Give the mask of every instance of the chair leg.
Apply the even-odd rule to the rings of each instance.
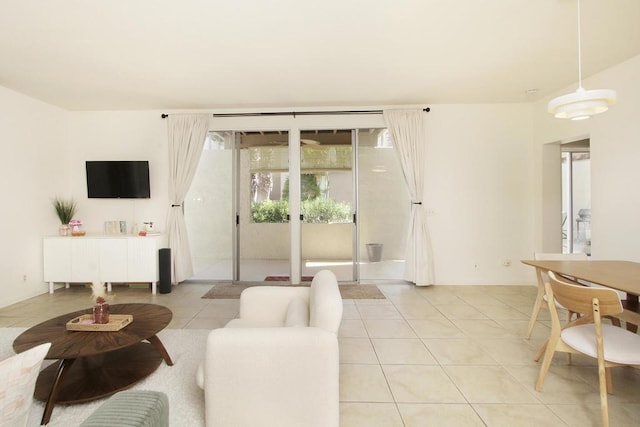
[[[542,389],[546,375],[548,371],[559,340],[559,336],[552,336],[547,343],[546,349],[542,363],[540,369],[537,381],[535,387],[536,391],[542,391]]]
[[[538,362],[542,356],[543,356],[548,345],[548,339],[540,348],[537,353],[534,359],[534,361]]]
[[[566,322],[567,324],[570,323],[574,314],[577,316],[575,317],[579,317],[579,314],[569,310],[567,310],[567,317]],[[572,363],[572,353],[568,353],[570,352],[566,353],[567,363],[569,365],[573,364]]]
[[[607,389],[608,394],[613,394],[613,385],[612,381],[611,368],[605,368],[605,373]]]
[[[609,427],[608,410],[608,406],[607,387],[608,389],[607,378],[611,376],[607,374],[605,368],[600,362],[598,367],[599,381],[600,394],[601,406],[601,411],[602,415],[603,427]]]
[[[530,320],[526,336],[527,339],[530,339],[533,330],[540,310],[543,302],[543,298],[544,291],[538,288],[538,292]]]

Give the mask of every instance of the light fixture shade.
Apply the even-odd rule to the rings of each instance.
[[[615,104],[616,100],[616,92],[612,90],[604,89],[589,90],[579,87],[576,92],[558,97],[551,100],[548,104],[548,112],[552,114],[557,118],[564,119],[579,120],[588,118],[593,115],[599,114],[608,110],[609,106]]]

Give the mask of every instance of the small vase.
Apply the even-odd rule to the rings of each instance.
[[[104,303],[102,304],[96,304],[93,308],[93,319],[95,324],[105,324],[109,323],[109,304]]]
[[[67,224],[63,224],[59,226],[59,235],[62,236],[69,236],[71,232],[71,227]]]
[[[76,226],[78,225],[71,227],[71,236],[83,236],[86,234],[84,230],[83,231],[82,226]]]

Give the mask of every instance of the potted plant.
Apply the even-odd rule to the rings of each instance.
[[[75,214],[77,209],[77,205],[73,199],[66,199],[59,197],[55,197],[52,202],[57,215],[61,223],[59,230],[59,234],[63,236],[69,235],[69,229],[70,231],[69,223],[73,218]]]

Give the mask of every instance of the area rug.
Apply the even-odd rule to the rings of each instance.
[[[209,330],[168,329],[161,331],[158,335],[174,362],[174,366],[168,366],[164,363],[153,373],[148,377],[135,385],[130,389],[160,391],[166,393],[169,399],[170,426],[204,426],[204,392],[196,385],[195,378],[197,367],[204,356],[205,342]],[[49,426],[62,426],[67,427],[79,425],[107,399],[102,399],[92,402],[74,405],[59,405],[55,406]],[[0,361],[13,355],[12,342],[25,328],[0,328]],[[34,401],[30,410],[27,426],[39,426],[44,409],[44,402]]]
[[[242,291],[248,287],[257,286],[309,286],[307,285],[278,285],[271,283],[258,282],[250,283],[235,283],[226,282],[214,284],[210,290],[200,298],[209,299],[238,299]],[[340,284],[339,289],[343,299],[385,299],[385,297],[376,285],[356,284]]]

